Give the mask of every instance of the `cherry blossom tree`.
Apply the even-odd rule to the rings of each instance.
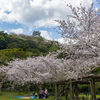
[[[72,15],[69,15],[68,14],[66,22],[65,20],[55,20],[59,23],[58,30],[59,28],[59,32],[66,41],[66,44],[59,45],[60,47],[60,49],[58,53],[60,52],[61,53],[67,54],[65,59],[66,59],[67,64],[66,67],[67,71],[66,71],[68,78],[70,81],[70,99],[72,100],[73,98],[73,91],[71,79],[76,79],[76,80],[80,78],[82,79],[84,76],[87,77],[91,75],[91,71],[99,67],[100,67],[100,8],[96,9],[96,11],[93,3],[92,3],[90,8],[87,9],[81,5],[80,6],[80,7],[75,8],[70,4],[66,5],[71,9],[72,13]],[[95,89],[95,81],[92,77],[91,80],[91,98],[92,100],[96,100]],[[99,3],[99,7],[100,7],[100,1]],[[93,76],[93,73],[92,74]],[[76,97],[77,99],[77,96]]]
[[[100,11],[99,7],[98,10],[95,10],[92,3],[90,8],[87,9],[81,5],[80,6],[80,7],[75,8],[70,4],[66,5],[71,9],[72,13],[72,15],[68,15],[67,17],[67,21],[63,20],[55,20],[59,23],[58,30],[59,28],[59,32],[66,41],[67,41],[66,44],[64,44],[60,45],[60,49],[59,52],[63,52],[67,54],[66,59],[68,63],[66,67],[71,66],[69,67],[72,71],[69,70],[67,73],[71,73],[67,76],[71,76],[70,77],[74,75],[75,76],[78,78],[79,76],[86,75],[86,73],[96,68],[100,67]],[[79,74],[81,75],[78,75]]]
[[[28,82],[37,83],[51,82],[56,81],[59,79],[62,79],[62,75],[60,75],[64,73],[62,73],[63,69],[63,65],[62,61],[64,60],[60,59],[55,59],[55,58],[52,54],[52,57],[49,53],[47,56],[41,56],[34,58],[28,58],[25,60],[20,60],[16,59],[16,60],[9,63],[8,62],[8,67],[10,68],[7,72],[7,76],[9,80],[13,81],[15,83],[20,84],[24,84]]]
[[[34,58],[28,58],[25,60],[20,60],[16,59],[16,60],[9,63],[8,67],[11,68],[6,72],[8,80],[12,81],[17,84],[21,84],[23,85],[28,82],[31,82],[35,84],[40,83],[51,82],[55,82],[64,81],[70,79],[76,79],[81,78],[81,77],[95,68],[94,65],[98,64],[97,63],[98,62],[99,64],[100,59],[90,60],[88,58],[88,61],[83,61],[83,64],[81,59],[74,61],[70,59],[61,59],[55,58],[57,57],[53,54],[49,54],[46,56],[41,56]],[[96,64],[94,63],[96,62]]]
[[[67,40],[70,39],[70,40],[69,45],[67,45],[68,47],[70,45],[72,48],[70,52],[75,53],[76,53],[77,56],[77,52],[75,52],[75,51],[78,51],[82,49],[83,50],[89,51],[92,54],[96,56],[99,56],[100,52],[99,54],[100,48],[100,27],[99,29],[100,25],[100,10],[99,8],[96,12],[96,10],[94,10],[93,5],[92,3],[91,6],[88,10],[84,7],[81,4],[80,7],[75,8],[74,6],[73,8],[71,4],[69,4],[68,7],[70,7],[71,11],[72,11],[73,15],[69,15],[68,14],[67,19],[66,23],[65,20],[56,20],[60,25],[58,27],[60,31],[59,33]],[[77,42],[78,43],[73,43],[72,39],[73,40]],[[77,45],[81,48],[75,48]],[[68,51],[67,49],[66,53]],[[74,50],[75,49],[75,50],[74,52]]]

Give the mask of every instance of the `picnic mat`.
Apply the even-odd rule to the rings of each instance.
[[[27,97],[17,96],[13,96],[16,98],[27,99],[35,99],[34,95],[33,97]]]

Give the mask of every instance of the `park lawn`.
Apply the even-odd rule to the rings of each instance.
[[[18,92],[2,92],[0,95],[0,100],[35,100],[33,99],[24,99],[18,98],[14,98],[14,96],[22,96],[25,97],[29,95],[27,95],[28,93],[23,92],[22,91],[20,95],[19,94]],[[85,97],[85,100],[89,100],[89,96],[83,95],[85,94],[80,94],[79,96],[80,100],[81,100],[81,97]],[[54,96],[50,96],[49,98],[45,99],[44,98],[43,100],[50,100],[54,100]],[[59,97],[60,100],[65,100],[65,96],[61,96],[63,97]],[[100,95],[96,95],[97,98],[100,97]],[[42,100],[43,99],[39,99],[37,99],[36,100]],[[70,95],[70,93],[68,97],[69,99]],[[10,99],[10,98],[11,98],[12,99]]]
[[[11,97],[11,99],[10,100],[36,100],[34,99],[24,99]],[[9,98],[10,97],[0,97],[0,100],[9,100]],[[53,99],[55,98],[51,97],[47,99],[42,99],[45,100],[55,100]],[[35,99],[38,100],[43,100],[41,99]]]
[[[27,99],[17,98],[11,97],[11,99],[8,97],[0,96],[0,100],[36,100],[34,99]],[[54,100],[54,97],[50,97],[47,99],[42,99],[45,100]],[[41,99],[35,99],[38,100],[43,100]]]
[[[82,97],[88,98],[92,96],[91,95],[85,96],[87,95],[81,94],[79,94],[80,99]],[[100,95],[96,95],[96,98],[99,98],[100,96]]]
[[[20,96],[18,92],[2,92],[0,95],[0,100],[42,100],[42,99],[29,99],[16,98],[13,96],[17,96],[28,97],[28,93],[23,93],[25,92],[20,93]],[[43,100],[54,100],[54,96],[50,96],[49,98],[45,99],[43,99]],[[10,98],[11,98],[12,99],[10,99]]]

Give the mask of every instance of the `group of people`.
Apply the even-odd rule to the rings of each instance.
[[[49,94],[47,89],[45,87],[45,90],[41,90],[39,93],[39,97],[37,92],[33,95],[35,96],[31,95],[31,97],[32,99],[41,98],[39,99],[44,98],[42,99],[48,98]]]
[[[37,98],[44,99],[49,97],[49,94],[47,89],[45,87],[45,90],[41,90],[39,93],[39,97],[37,91],[33,97],[31,94],[31,98],[35,98],[33,99]],[[66,90],[65,88],[64,93],[66,97],[66,100],[67,100],[68,96],[67,88]]]
[[[39,96],[39,98],[48,98],[49,94],[47,89],[45,87],[45,90],[40,91]]]

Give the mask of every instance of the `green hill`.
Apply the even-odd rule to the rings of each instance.
[[[19,35],[15,34],[8,34],[3,32],[5,31],[0,31],[0,65],[5,64],[6,64],[6,61],[10,61],[16,58],[25,59],[28,57],[32,57],[41,55],[45,55],[49,53],[49,52],[56,51],[58,48],[53,45],[53,41],[50,41],[45,39],[41,37],[37,37],[31,36],[20,34]]]

